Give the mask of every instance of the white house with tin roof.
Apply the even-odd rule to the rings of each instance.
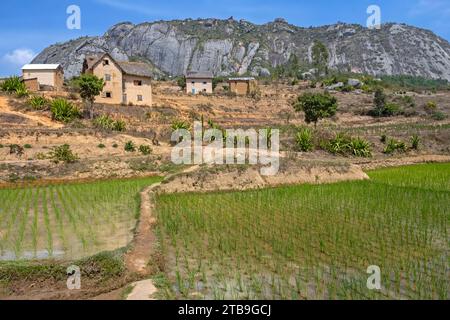
[[[61,91],[64,83],[64,72],[62,66],[59,64],[27,64],[22,67],[22,76],[23,80],[26,84],[31,82],[37,83],[37,88],[49,87],[43,89]]]

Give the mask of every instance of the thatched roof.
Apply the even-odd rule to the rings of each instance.
[[[214,77],[212,72],[207,72],[209,71],[203,72],[196,72],[190,71],[192,72],[187,72],[186,77],[186,78],[191,79],[211,79]]]
[[[151,78],[153,76],[153,72],[149,64],[140,62],[127,62],[115,61],[110,55],[106,53],[101,53],[103,54],[98,54],[86,56],[85,62],[84,63],[83,72],[90,71],[106,56],[116,64],[121,70],[124,74],[143,77],[147,77]]]
[[[145,63],[137,62],[118,62],[119,65],[122,69],[125,74],[143,77],[151,77],[153,76],[153,72],[149,64]]]

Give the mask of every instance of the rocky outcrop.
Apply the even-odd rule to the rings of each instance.
[[[151,64],[156,75],[165,74],[173,76],[182,75],[188,70],[199,71],[211,71],[216,75],[247,74],[268,76],[273,67],[286,64],[294,54],[305,64],[311,63],[311,48],[314,41],[319,40],[326,44],[330,53],[329,67],[334,69],[380,75],[392,75],[403,74],[450,80],[450,44],[445,40],[426,30],[402,24],[384,24],[380,30],[370,30],[359,25],[339,24],[315,28],[303,28],[291,25],[282,19],[263,25],[256,25],[246,21],[208,19],[190,20],[161,21],[136,25],[128,22],[115,25],[102,36],[82,38],[60,44],[56,44],[46,49],[35,58],[34,63],[61,63],[64,67],[67,79],[80,73],[84,55],[101,52],[110,52],[117,60],[130,61],[144,61]]]

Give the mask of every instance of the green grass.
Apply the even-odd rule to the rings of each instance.
[[[449,275],[448,265],[450,202],[450,164],[429,164],[369,172],[372,180],[324,185],[302,185],[242,192],[195,194],[162,195],[157,198],[158,226],[161,253],[165,260],[165,274],[169,282],[159,290],[166,298],[265,299],[449,299]],[[374,264],[381,268],[382,291],[367,290],[367,268]]]
[[[35,259],[60,258],[71,260],[87,257],[103,251],[112,250],[127,246],[131,242],[134,230],[139,213],[139,192],[145,187],[160,180],[160,178],[144,178],[131,180],[115,180],[98,182],[11,189],[0,190],[0,260]]]

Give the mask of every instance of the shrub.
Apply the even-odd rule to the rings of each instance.
[[[131,141],[127,141],[129,142],[126,142],[124,149],[127,152],[134,152],[136,151],[136,147],[134,143]]]
[[[60,98],[52,101],[50,110],[52,114],[52,118],[57,121],[62,121],[60,122],[68,123],[81,116],[81,114],[79,110],[76,106],[64,99]]]
[[[25,84],[21,81],[19,77],[15,76],[12,77],[8,78],[4,81],[4,82],[0,84],[0,89],[5,92],[10,93],[15,93],[19,90],[26,90],[26,88]]]
[[[139,151],[144,155],[148,155],[151,154],[152,150],[150,146],[146,145],[142,145],[139,147]]]
[[[107,147],[103,144],[100,144],[99,143],[98,148],[103,149]]]
[[[26,149],[30,149],[33,147],[29,144],[25,144],[24,147]]]
[[[313,150],[314,149],[313,138],[313,134],[311,129],[306,128],[297,132],[296,137],[296,143],[299,150],[303,152],[309,152]]]
[[[78,156],[71,151],[69,144],[65,144],[57,147],[53,147],[51,152],[49,153],[48,158],[53,160],[56,163],[62,162],[69,163],[73,163],[77,161],[78,160]]]
[[[431,116],[432,119],[437,121],[441,121],[446,119],[448,117],[445,114],[439,111],[435,111],[437,112],[433,112],[433,114]]]
[[[262,94],[261,90],[257,87],[256,88],[252,88],[249,93],[249,97],[253,99],[258,101],[261,100],[262,96]]]
[[[354,87],[350,85],[345,85],[339,89],[342,92],[352,92],[354,89]]]
[[[48,102],[47,99],[41,96],[32,96],[28,101],[29,105],[35,110],[42,110],[46,108]]]
[[[13,155],[14,154],[20,158],[24,153],[24,148],[21,146],[16,144],[13,144],[9,145],[10,150],[9,153],[11,155]]]
[[[385,107],[382,112],[382,116],[387,117],[394,116],[400,114],[401,110],[400,106],[394,103],[387,103],[385,106]]]
[[[178,86],[183,90],[187,89],[186,88],[186,79],[183,75],[182,77],[179,77],[176,81]]]
[[[434,111],[437,109],[437,105],[436,102],[432,101],[430,101],[425,105],[425,109],[428,111]]]
[[[374,108],[368,114],[374,117],[379,117],[383,116],[383,112],[385,108],[386,104],[386,99],[387,99],[383,89],[378,87],[375,91],[374,98]]]
[[[416,105],[414,98],[411,96],[403,96],[401,99],[402,103],[409,107],[414,108]]]
[[[37,160],[44,160],[48,158],[47,155],[41,152],[40,152],[36,154],[35,157]]]
[[[0,149],[5,147],[4,146],[3,144],[0,144]]]
[[[400,141],[396,141],[395,139],[390,139],[386,147],[383,152],[386,154],[392,154],[397,151],[401,153],[403,153],[407,151],[407,148],[405,143]]]
[[[321,93],[316,94],[312,93],[305,93],[297,98],[293,103],[293,107],[297,112],[302,111],[305,113],[305,121],[308,123],[312,123],[316,126],[318,121],[322,119],[334,116],[336,114],[338,106],[337,99],[328,93],[321,94]]]
[[[380,137],[380,141],[384,144],[386,143],[388,138],[386,134],[384,134]]]
[[[411,148],[414,150],[418,150],[420,145],[420,137],[418,135],[414,135],[411,139],[411,144],[412,144]]]
[[[114,148],[118,148],[118,144],[116,143],[115,143],[111,146]]]

